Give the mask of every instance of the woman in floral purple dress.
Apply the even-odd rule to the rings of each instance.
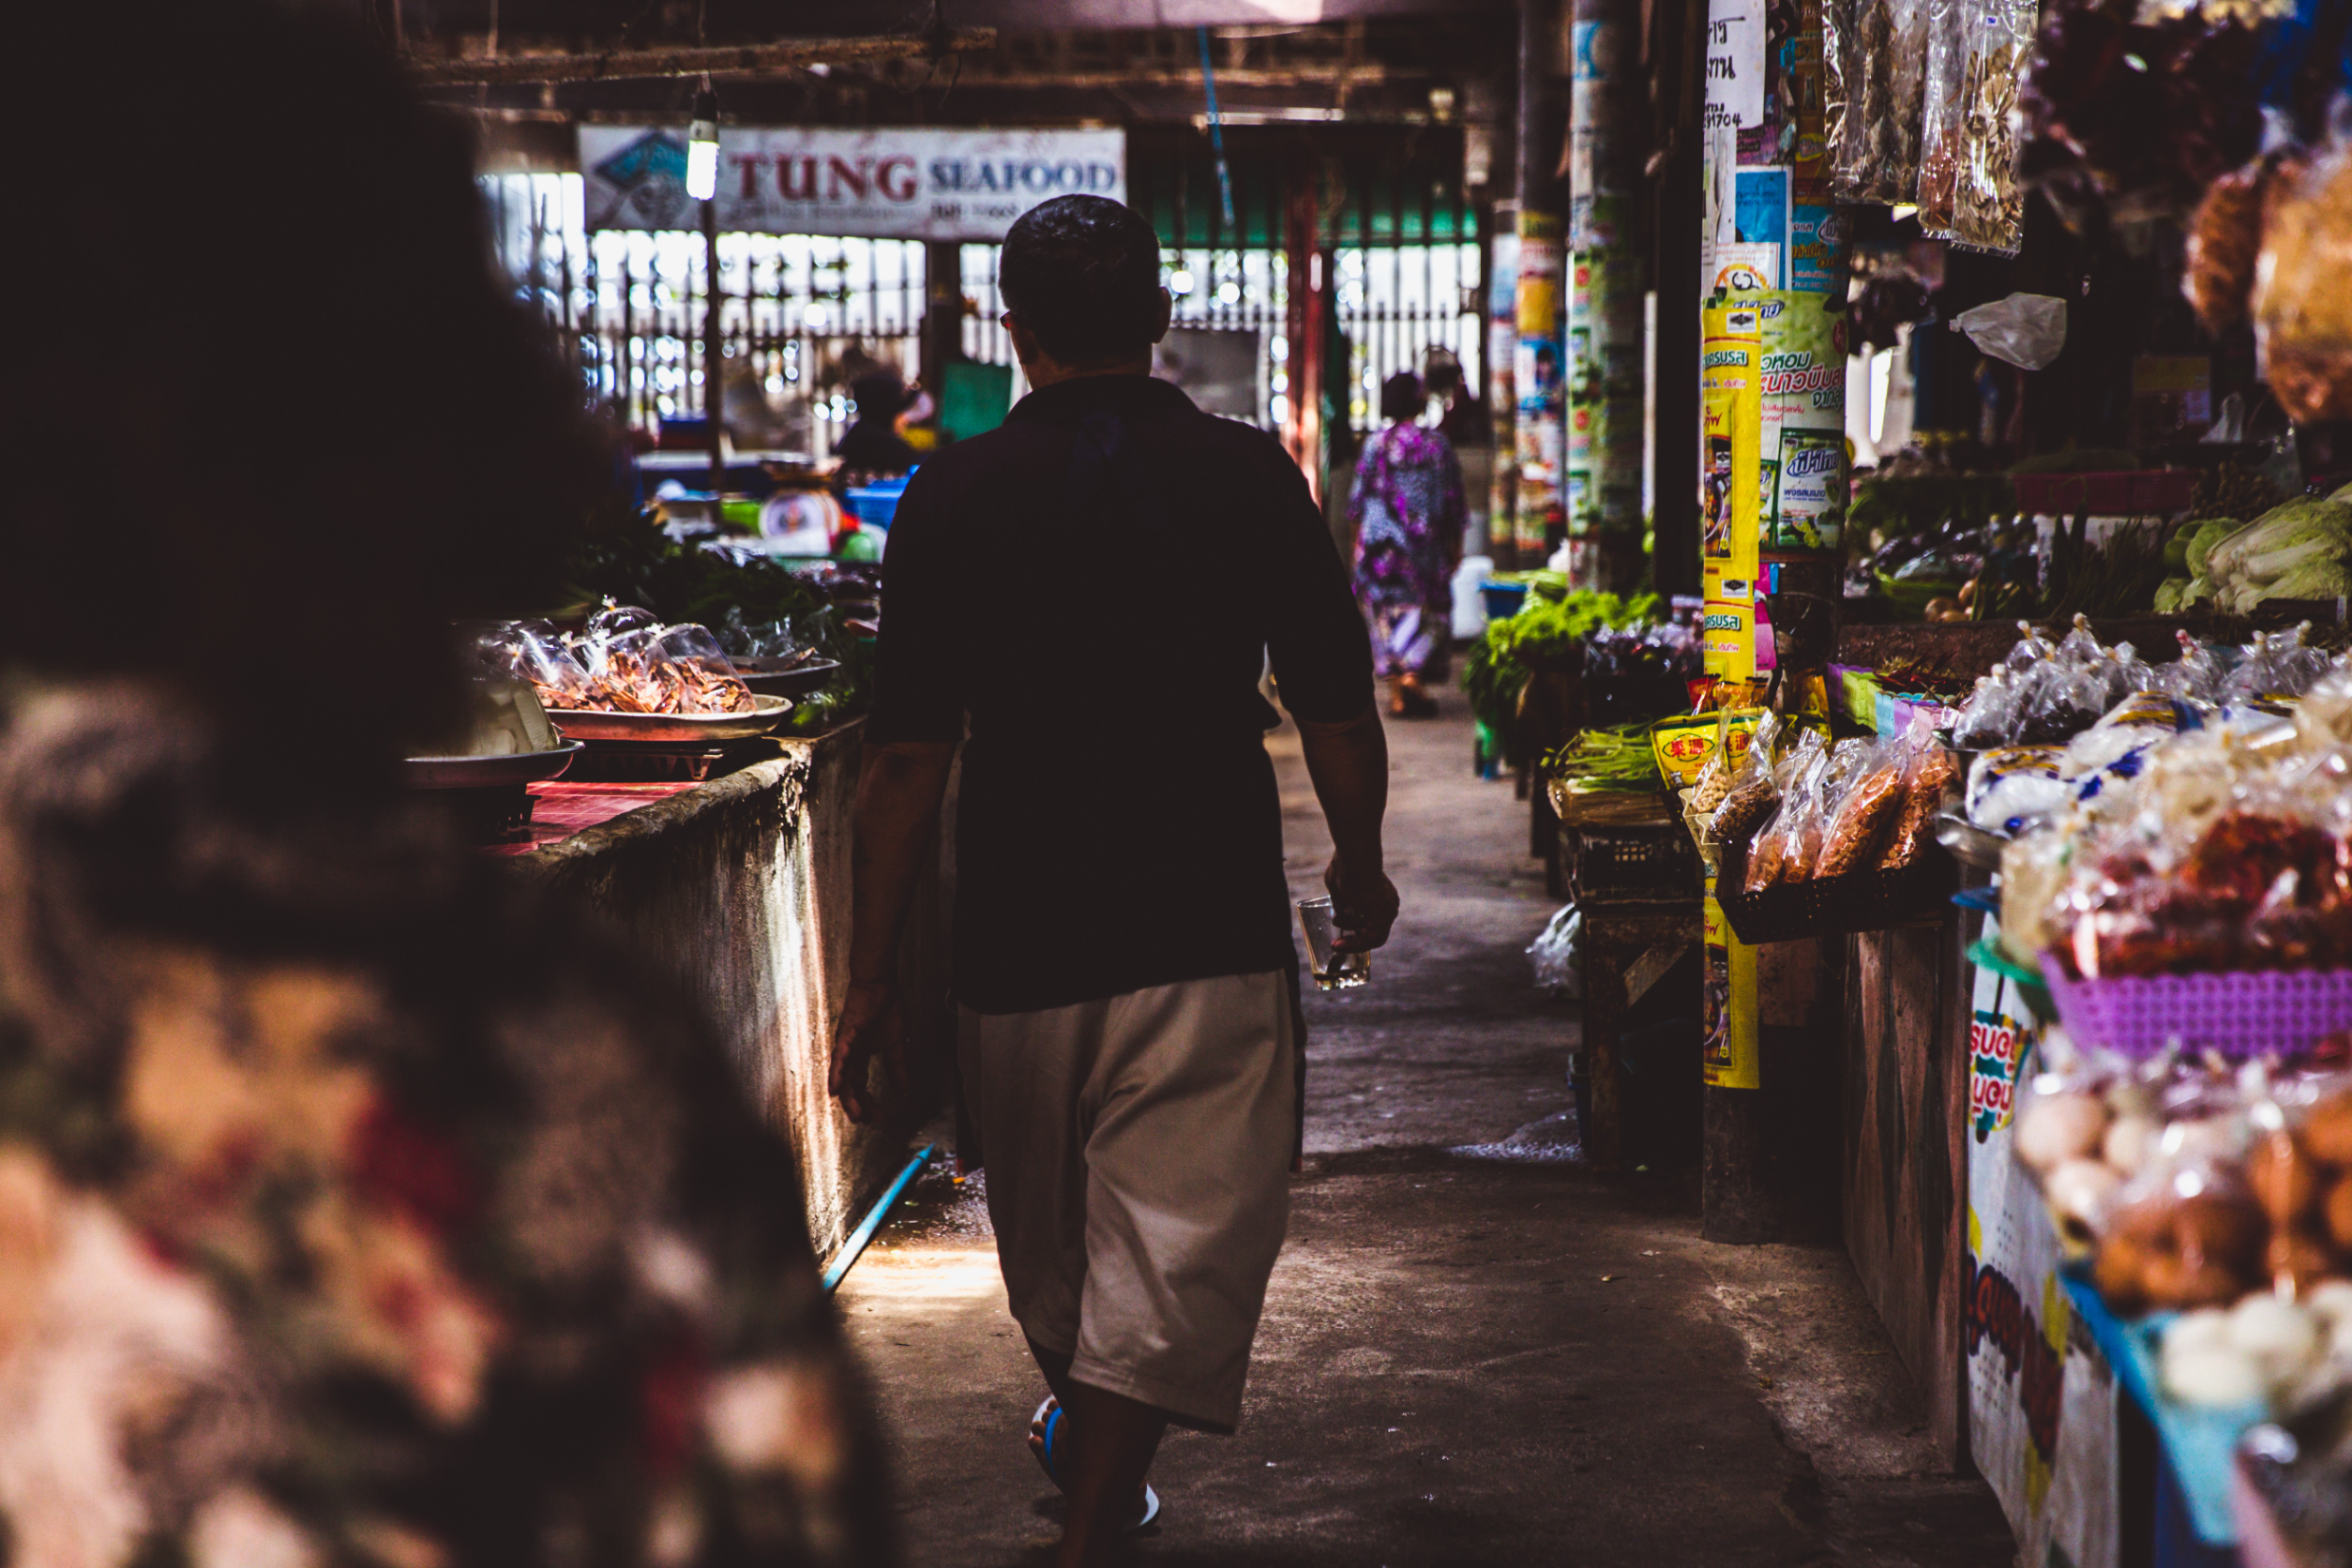
[[[1451,576],[1459,560],[1467,516],[1459,466],[1451,444],[1437,430],[1416,423],[1425,402],[1422,384],[1412,372],[1398,372],[1381,386],[1381,414],[1387,427],[1366,444],[1359,461],[1349,513],[1356,534],[1354,566],[1357,597],[1371,623],[1376,671],[1391,683],[1390,713],[1397,717],[1427,716],[1437,708],[1422,683],[1440,677],[1450,627]]]

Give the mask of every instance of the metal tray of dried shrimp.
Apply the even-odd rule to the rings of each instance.
[[[755,694],[752,713],[678,714],[647,714],[601,710],[548,708],[547,718],[568,738],[586,741],[701,742],[746,738],[768,733],[788,716],[795,704],[784,698]]]

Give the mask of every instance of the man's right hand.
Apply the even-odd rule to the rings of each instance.
[[[878,1056],[886,1063],[893,1084],[903,1092],[908,1087],[903,1014],[894,987],[884,983],[852,983],[833,1042],[828,1089],[852,1123],[862,1124],[878,1116],[882,1105],[869,1090],[870,1064]]]
[[[1344,857],[1335,853],[1327,868],[1325,882],[1333,899],[1334,923],[1338,929],[1334,950],[1341,952],[1367,952],[1385,944],[1400,908],[1399,897],[1392,882],[1378,868],[1367,873],[1355,870]]]

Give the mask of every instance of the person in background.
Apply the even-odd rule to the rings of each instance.
[[[1400,717],[1428,717],[1437,708],[1424,683],[1442,678],[1451,611],[1451,576],[1458,562],[1467,517],[1459,464],[1444,435],[1417,422],[1427,401],[1420,379],[1408,370],[1391,376],[1380,388],[1380,414],[1387,426],[1366,442],[1357,466],[1349,511],[1355,536],[1355,594],[1371,625],[1376,672],[1390,683],[1389,714]]]
[[[1443,347],[1432,347],[1425,353],[1423,375],[1427,394],[1441,405],[1437,429],[1456,451],[1489,446],[1493,441],[1493,428],[1487,406],[1467,384],[1458,357]]]
[[[416,100],[401,66],[328,8],[261,0],[128,0],[15,16],[5,99],[21,128],[72,122],[18,189],[77,238],[76,263],[10,339],[7,426],[27,451],[0,533],[0,1556],[18,1568],[420,1568],[886,1564],[894,1554],[876,1433],[810,1254],[791,1145],[763,1121],[720,1045],[669,976],[475,852],[399,785],[402,746],[464,724],[469,686],[452,621],[544,608],[609,473],[547,328],[494,273],[467,128]],[[124,199],[120,176],[172,145],[271,149]],[[155,236],[173,236],[179,307],[125,314],[152,271]],[[88,413],[118,396],[125,364],[148,418],[128,445]],[[39,62],[103,59],[106,113],[87,115],[89,83]],[[254,485],[255,411],[265,411],[268,484]]]
[[[1258,1319],[1286,1226],[1304,1060],[1279,794],[1262,736],[1279,719],[1257,690],[1269,656],[1335,847],[1326,876],[1347,951],[1381,946],[1398,908],[1381,862],[1387,757],[1363,627],[1329,531],[1298,467],[1265,432],[1200,412],[1180,388],[1148,374],[1170,311],[1152,226],[1118,202],[1073,194],[1041,204],[1010,227],[999,270],[1009,336],[1033,388],[995,430],[942,448],[909,482],[885,554],[874,705],[857,789],[850,991],[836,1040],[831,1087],[854,1121],[871,1119],[870,1065],[901,1051],[897,948],[960,742],[954,969],[963,1078],[987,1164],[988,1204],[1010,1307],[1052,1393],[1030,1430],[1033,1452],[1069,1500],[1058,1568],[1096,1565],[1158,1507],[1144,1477],[1168,1424],[1225,1433],[1235,1427]],[[1171,550],[1206,567],[1171,571]]]
[[[852,382],[850,391],[857,410],[857,418],[834,450],[844,475],[873,476],[905,475],[917,464],[919,455],[897,430],[897,420],[913,400],[897,371],[882,367],[864,373]]]

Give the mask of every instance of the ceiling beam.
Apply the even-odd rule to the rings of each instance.
[[[403,58],[413,77],[424,86],[513,85],[700,76],[741,76],[812,66],[926,57],[994,48],[998,38],[993,28],[955,28],[926,36],[795,39],[751,45],[584,53],[518,53],[452,58],[409,54]]]
[[[1202,79],[1199,68],[1078,69],[1061,72],[1042,66],[1032,71],[968,70],[957,81],[958,90],[1018,88],[1084,89],[1168,86],[1199,88]],[[1220,91],[1229,87],[1356,86],[1425,78],[1431,73],[1425,68],[1333,62],[1274,69],[1217,68],[1216,80]]]

